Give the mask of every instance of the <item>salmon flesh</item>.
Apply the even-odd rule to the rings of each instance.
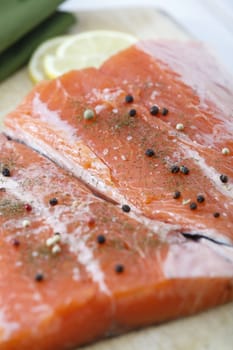
[[[103,337],[192,314],[233,300],[233,137],[232,110],[233,90],[232,81],[202,45],[193,43],[143,41],[113,56],[98,69],[92,68],[70,72],[54,80],[38,84],[17,108],[6,117],[4,131],[8,136],[0,135],[1,159],[0,220],[0,350],[17,349],[34,350],[71,349]]]

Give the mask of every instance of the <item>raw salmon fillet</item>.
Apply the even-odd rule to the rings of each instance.
[[[30,213],[23,211],[16,218],[2,216],[2,227],[9,227],[1,233],[3,252],[0,267],[4,274],[0,279],[0,301],[2,337],[0,349],[16,349],[19,343],[23,349],[65,349],[86,343],[105,336],[187,315],[233,300],[233,180],[232,107],[233,91],[230,79],[200,44],[145,41],[138,44],[112,57],[99,69],[92,68],[68,73],[52,81],[40,83],[5,120],[5,133],[29,146],[2,139],[3,155],[11,151],[16,155],[10,183],[4,196],[22,194],[22,200],[32,201]],[[55,230],[61,233],[61,252],[52,254],[45,241],[53,235]],[[29,218],[32,223],[29,228],[21,228],[22,220]],[[45,273],[43,281],[34,281],[39,271]],[[58,198],[58,205],[49,206],[49,198]],[[68,174],[46,158],[50,159],[67,170]],[[25,174],[30,187],[23,188]],[[21,244],[16,247],[11,241],[18,238]],[[29,149],[36,149],[42,156]],[[9,294],[14,281],[15,286]]]
[[[132,328],[164,321],[199,311],[233,299],[233,263],[212,247],[213,243],[203,240],[198,243],[186,239],[167,224],[162,225],[154,221],[153,228],[139,223],[128,213],[123,212],[121,208],[99,198],[94,195],[79,181],[47,159],[21,144],[7,139],[1,135],[0,140],[1,157],[0,222],[0,350],[12,349],[37,350],[69,349],[105,336],[120,333]],[[162,240],[159,234],[163,230],[167,237],[166,241]]]
[[[17,109],[8,115],[5,121],[6,132],[11,136],[24,142],[55,161],[107,197],[121,204],[127,202],[134,210],[149,218],[179,225],[181,231],[207,236],[218,241],[233,245],[233,160],[232,156],[233,148],[232,106],[233,88],[229,78],[200,44],[144,41],[110,58],[99,70],[91,69],[71,72],[55,80],[41,84],[34,89]],[[84,113],[87,109],[94,110],[95,116],[90,120],[85,120]],[[158,115],[151,115],[150,108],[157,105],[160,109]],[[130,94],[133,98],[133,102],[126,102],[125,97]],[[173,198],[175,192],[180,192],[180,198]],[[224,149],[231,152],[228,156],[222,153]],[[147,155],[147,151],[152,151],[152,155]],[[179,173],[174,173],[174,165]]]

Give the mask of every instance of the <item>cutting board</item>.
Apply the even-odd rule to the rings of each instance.
[[[105,340],[83,348],[86,350],[221,350],[233,350],[233,303],[226,305],[195,316],[175,321],[162,325],[136,331],[114,338]],[[170,17],[160,11],[153,8],[123,8],[125,9],[105,10],[101,10],[89,12],[78,12],[79,23],[72,28],[71,32],[75,33],[87,30],[98,29],[109,29],[125,31],[133,34],[142,39],[153,38],[161,38],[185,40],[191,39],[189,34],[185,32],[179,24],[174,22]],[[26,93],[31,89],[33,85],[28,77],[26,69],[23,69],[0,85],[0,119],[18,104]]]

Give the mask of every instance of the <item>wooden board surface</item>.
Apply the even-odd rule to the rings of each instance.
[[[229,304],[192,317],[174,321],[164,325],[156,326],[129,333],[112,339],[108,339],[86,347],[82,349],[89,350],[221,350],[233,350],[233,303]],[[142,9],[131,9],[122,10],[118,9],[113,11],[105,10],[90,12],[80,12],[78,15],[79,21],[77,25],[73,28],[71,32],[80,32],[85,30],[100,29],[111,29],[125,31],[137,35],[140,39],[151,38],[163,38],[185,40],[189,39],[189,35],[183,31],[181,27],[164,14],[152,8]],[[18,104],[26,93],[31,89],[33,85],[28,77],[27,70],[23,69],[0,85],[0,116],[1,118]]]

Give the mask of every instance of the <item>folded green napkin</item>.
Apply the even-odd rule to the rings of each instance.
[[[0,0],[0,53],[17,41],[20,38],[30,31],[54,12],[60,3],[64,2],[64,0]]]
[[[31,55],[38,45],[44,41],[55,36],[63,34],[76,20],[76,18],[73,14],[59,11],[48,18],[17,42],[9,48],[0,54],[0,82],[6,78],[27,63]]]

